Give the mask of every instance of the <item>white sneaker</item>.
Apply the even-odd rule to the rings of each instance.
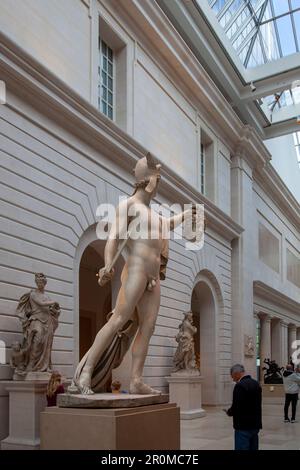
[[[292,418],[291,423],[297,423],[298,421],[294,419],[294,421]]]

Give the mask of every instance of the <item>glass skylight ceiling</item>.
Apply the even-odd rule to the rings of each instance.
[[[300,0],[207,0],[218,20],[241,60],[246,68],[251,68],[276,60],[280,58],[300,51]],[[197,0],[200,7],[203,0]]]
[[[300,52],[300,0],[206,0],[226,34],[242,63],[246,69],[255,68],[289,55]],[[285,121],[294,120],[298,116],[297,121],[300,125],[300,81],[286,89],[279,91],[274,94],[260,98],[255,101],[267,119],[270,125]],[[203,0],[196,0],[199,6],[203,5]],[[295,62],[295,66],[300,64],[299,57]]]

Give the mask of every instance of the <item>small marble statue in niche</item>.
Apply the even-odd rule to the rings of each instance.
[[[197,369],[195,352],[194,335],[196,334],[197,330],[193,323],[193,313],[190,311],[185,313],[184,319],[179,327],[179,331],[176,337],[176,342],[179,343],[173,359],[174,365],[173,372],[196,372],[200,373],[198,367]]]
[[[244,355],[248,357],[253,357],[255,353],[255,347],[253,337],[254,336],[244,335]]]

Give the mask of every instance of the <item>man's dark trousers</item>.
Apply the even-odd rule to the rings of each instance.
[[[288,420],[288,412],[290,404],[291,402],[292,406],[292,418],[290,419],[295,420],[296,418],[296,410],[298,398],[298,394],[296,393],[292,394],[286,393],[285,396],[285,401],[284,410],[285,420]]]
[[[258,436],[259,430],[235,430],[235,450],[258,450],[259,440],[258,441]]]

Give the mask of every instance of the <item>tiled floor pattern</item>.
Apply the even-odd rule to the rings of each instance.
[[[205,417],[192,420],[181,420],[181,448],[192,450],[220,450],[233,449],[233,437],[232,418],[230,418],[222,411],[222,407],[204,407],[207,413]],[[289,450],[300,450],[300,405],[298,408],[298,416],[299,422],[294,424],[283,422],[283,411],[281,405],[265,404],[263,407],[263,429],[260,433],[260,449],[271,450]]]

